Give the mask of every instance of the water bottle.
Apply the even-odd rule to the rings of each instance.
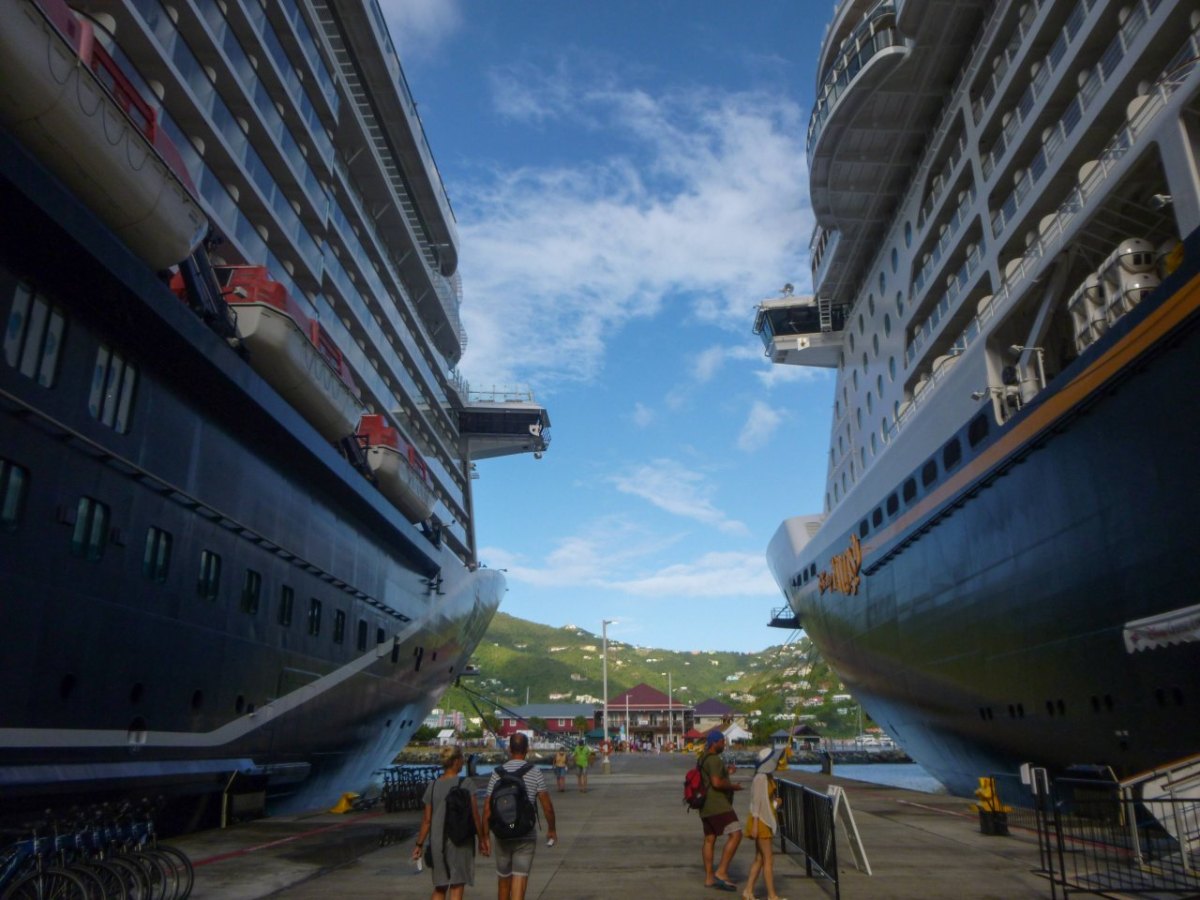
[[[414,870],[413,875],[419,874],[423,871],[424,865],[423,854],[422,856],[418,856],[413,865]]]

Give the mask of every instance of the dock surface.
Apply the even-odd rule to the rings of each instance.
[[[731,868],[740,889],[735,893],[704,887],[701,860],[701,824],[696,814],[686,812],[682,802],[682,777],[695,760],[679,755],[614,755],[609,776],[593,766],[587,794],[576,792],[574,775],[569,774],[565,794],[548,778],[557,818],[559,844],[550,849],[540,840],[526,897],[547,899],[739,897],[754,853],[750,841],[743,840]],[[429,898],[432,884],[428,872],[415,873],[410,857],[420,812],[368,812],[277,817],[173,840],[196,862],[195,900],[250,900],[267,897],[307,900],[339,898]],[[1034,873],[1039,861],[1035,835],[1014,828],[1009,836],[984,836],[965,799],[872,785],[847,778],[791,771],[785,776],[820,790],[837,783],[846,791],[873,875],[856,871],[846,836],[839,827],[838,852],[842,898],[994,898],[1006,900],[1050,897],[1050,882]],[[832,897],[832,885],[806,876],[803,856],[775,851],[775,870],[778,895],[790,899]],[[477,857],[475,882],[466,897],[495,897],[496,881],[493,859]],[[733,780],[746,782],[747,790],[738,794],[734,806],[744,822],[748,814],[750,770],[740,771]],[[379,846],[384,831],[401,838],[388,846]],[[760,878],[755,897],[767,896]]]

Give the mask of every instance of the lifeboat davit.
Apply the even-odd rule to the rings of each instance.
[[[268,382],[327,439],[335,443],[353,434],[364,411],[358,388],[342,353],[319,322],[307,315],[282,284],[271,279],[265,267],[257,266],[218,267],[214,271],[226,301],[236,312],[238,334],[248,353],[250,365]]]
[[[433,512],[434,498],[432,482],[426,464],[414,447],[402,439],[396,429],[389,427],[383,415],[363,415],[359,425],[358,435],[365,443],[364,449],[367,461],[381,491],[410,521],[419,522],[428,519]]]
[[[0,20],[0,121],[144,261],[154,270],[164,270],[190,255],[208,231],[208,224],[176,146],[159,126],[155,112],[100,43],[91,22],[77,17],[63,0],[13,0]]]

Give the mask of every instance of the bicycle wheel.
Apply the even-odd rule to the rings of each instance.
[[[0,895],[1,900],[89,900],[88,891],[84,884],[74,875],[62,869],[45,869],[47,870],[30,872],[19,879]]]
[[[105,864],[118,873],[126,892],[127,900],[152,900],[148,880],[140,867],[120,857],[115,856],[104,859]]]
[[[77,877],[84,885],[90,900],[107,900],[104,885],[99,875],[89,867],[81,863],[73,862],[65,865],[66,870]]]
[[[166,844],[155,844],[154,849],[165,854],[172,862],[178,877],[178,888],[175,900],[187,900],[192,890],[194,882],[194,871],[191,861],[183,851]]]
[[[89,860],[75,863],[72,868],[86,868],[98,881],[101,887],[101,900],[128,900],[124,880],[121,872],[111,867],[107,867],[104,860]]]
[[[155,860],[139,852],[122,852],[119,857],[123,860],[138,868],[146,880],[148,891],[145,900],[166,900],[166,876]]]
[[[141,855],[145,855],[157,865],[164,888],[162,895],[163,900],[176,900],[180,893],[181,888],[180,873],[175,863],[175,858],[152,847],[146,846],[136,852]]]

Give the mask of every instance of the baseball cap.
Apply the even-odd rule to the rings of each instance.
[[[725,735],[719,730],[714,729],[714,730],[708,733],[706,741],[706,747],[710,748],[719,742],[725,740]]]

